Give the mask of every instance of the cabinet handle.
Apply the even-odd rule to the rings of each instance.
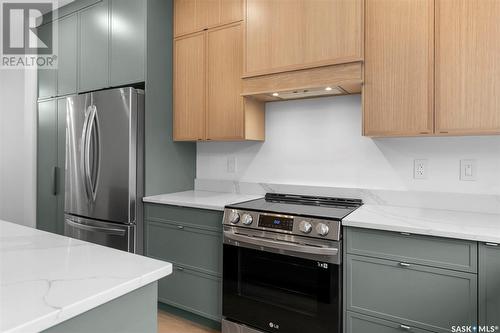
[[[184,271],[184,268],[180,267],[175,268],[179,271]]]
[[[400,327],[402,329],[407,331],[411,330],[411,327],[406,325],[401,324]]]
[[[500,245],[496,243],[485,243],[486,246],[494,247],[498,247]]]
[[[52,193],[55,197],[58,193],[58,180],[57,182],[58,174],[58,167],[56,166],[53,167],[52,178],[52,182],[53,186],[52,191]]]
[[[403,262],[400,262],[399,265],[403,267],[410,267],[411,265],[407,263]]]
[[[179,225],[176,227],[180,230],[184,229],[184,226]]]
[[[411,233],[403,232],[402,232],[399,234],[406,236],[411,236]]]

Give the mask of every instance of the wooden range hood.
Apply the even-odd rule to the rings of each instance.
[[[361,93],[362,79],[362,61],[324,66],[262,75],[243,78],[242,96],[247,97],[252,97],[257,100],[264,102],[327,96],[353,94],[357,94]]]

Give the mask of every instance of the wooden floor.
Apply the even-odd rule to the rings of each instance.
[[[196,323],[191,322],[161,310],[158,310],[158,333],[218,333],[220,332],[209,328],[204,327]]]

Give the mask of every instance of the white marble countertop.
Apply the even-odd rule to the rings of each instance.
[[[343,226],[348,226],[391,231],[404,232],[425,235],[495,243],[500,244],[500,215],[435,209],[416,208],[376,205],[364,205],[343,219]]]
[[[6,222],[0,220],[0,333],[21,333],[39,332],[128,293],[172,273],[172,264],[61,236]]]
[[[181,206],[205,209],[223,211],[226,205],[262,198],[262,195],[241,194],[206,191],[193,190],[188,191],[145,197],[143,198],[143,202]]]

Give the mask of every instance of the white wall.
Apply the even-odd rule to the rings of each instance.
[[[30,226],[35,226],[36,216],[36,71],[10,70],[0,70],[0,219]]]
[[[372,139],[361,136],[361,96],[342,96],[338,97],[268,103],[266,113],[266,141],[262,143],[242,142],[208,142],[198,143],[197,164],[197,177],[203,179],[228,179],[249,182],[264,182],[322,186],[379,189],[494,194],[500,194],[500,136],[470,137],[409,138]],[[459,181],[459,163],[460,159],[475,159],[477,163],[477,181]],[[413,180],[413,159],[428,159],[428,178],[424,180]],[[236,156],[237,164],[236,173],[227,173],[227,157]]]

